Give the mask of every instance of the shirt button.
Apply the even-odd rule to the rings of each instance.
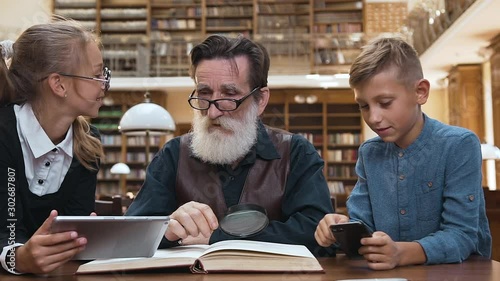
[[[404,153],[403,152],[399,152],[399,155],[398,153],[399,157],[403,157]]]
[[[49,167],[50,166],[50,162],[48,160],[45,164],[46,167]]]
[[[404,175],[400,175],[399,178],[401,180],[402,180],[406,177]]]
[[[468,199],[469,197],[469,201],[474,201],[474,197],[475,199],[474,195],[469,195]]]
[[[427,184],[429,188],[433,186],[433,183],[432,182],[428,182]]]
[[[42,185],[44,182],[44,180],[40,179],[38,180],[38,184]]]
[[[405,215],[406,214],[406,210],[405,209],[401,209],[400,212],[401,215]]]
[[[230,176],[230,180],[232,181],[236,178],[234,176]]]

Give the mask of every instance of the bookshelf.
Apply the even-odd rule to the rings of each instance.
[[[352,62],[356,58],[360,51],[360,47],[365,43],[362,39],[364,30],[364,24],[363,20],[364,10],[364,1],[358,0],[313,0],[312,32],[312,53],[314,57],[311,60],[311,68],[314,73],[322,74],[341,73],[347,73]]]
[[[352,90],[348,89],[336,89],[332,90],[324,89],[273,89],[269,103],[262,117],[263,122],[267,125],[287,130],[294,133],[300,134],[312,143],[325,162],[324,173],[329,185],[332,197],[349,192],[357,181],[357,177],[354,170],[357,158],[358,148],[362,141],[362,120],[358,105],[354,102]]]
[[[193,45],[200,42],[204,39],[200,35],[204,33],[204,18],[202,17],[203,9],[202,0],[190,0],[182,1],[172,0],[168,1],[160,0],[151,0],[151,34],[150,38],[151,42],[151,59],[150,76],[188,76],[189,62],[188,55]]]
[[[236,5],[234,0],[204,0],[205,4],[205,34],[226,34],[232,36],[239,34],[242,34],[248,37],[253,34],[253,10],[254,4],[253,0],[239,0]]]
[[[98,31],[102,38],[104,49],[103,54],[105,61],[113,71],[114,76],[187,76],[189,69],[188,53],[194,45],[200,43],[207,35],[216,33],[234,36],[240,33],[261,43],[268,49],[271,57],[271,74],[299,74],[310,73],[327,74],[347,72],[351,61],[358,54],[362,36],[365,30],[363,18],[365,5],[364,0],[245,0],[238,1],[225,0],[54,0],[54,11],[84,22]]]
[[[98,173],[97,194],[108,196],[130,192],[136,193],[143,183],[145,176],[146,159],[145,154],[145,136],[128,136],[122,135],[118,129],[119,122],[123,114],[129,108],[144,101],[144,92],[138,92],[128,91],[126,92],[111,92],[107,94],[105,105],[101,107],[98,117],[91,120],[91,123],[98,128],[101,134],[101,139],[104,149],[105,155]],[[110,171],[111,167],[118,162],[126,163],[130,167],[131,171],[124,181],[120,181],[120,175],[112,174]],[[166,137],[150,136],[150,160],[154,155],[163,145],[167,141]],[[165,106],[166,95],[161,92],[152,92],[151,95],[152,102]]]

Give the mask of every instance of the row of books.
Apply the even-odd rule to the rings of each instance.
[[[363,31],[363,25],[360,23],[352,23],[348,22],[344,23],[333,23],[329,22],[327,23],[322,24],[318,24],[316,23],[313,27],[313,31],[316,33],[342,34],[345,33],[358,33]]]
[[[121,162],[121,152],[119,151],[111,151],[107,150],[105,153],[105,155],[103,163],[108,164],[112,164],[116,163]]]
[[[156,9],[152,10],[152,17],[155,18],[166,18],[187,17],[201,17],[202,13],[202,8],[200,7],[174,7],[176,8],[160,9]]]
[[[119,9],[103,8],[105,9],[101,9],[101,17],[103,20],[106,19],[122,19],[124,18],[129,19],[137,19],[146,18],[148,13],[146,8],[135,8]]]
[[[323,142],[323,135],[321,134],[317,134],[305,132],[298,132],[297,134],[301,135],[302,136],[308,140],[308,141],[314,145],[315,144],[322,144]]]
[[[163,8],[163,5],[180,5],[178,4],[188,5],[201,4],[201,0],[151,0],[151,4],[153,8],[156,5],[162,5]]]
[[[326,23],[347,22],[362,22],[362,13],[360,12],[330,12],[326,13],[318,14],[314,15],[314,22],[315,24],[320,23]]]
[[[275,4],[261,4],[257,5],[257,12],[260,13],[265,13],[274,14],[285,13],[289,14],[298,13],[309,13],[309,4],[302,4],[282,3],[279,3]]]
[[[144,162],[145,164],[146,158],[146,153],[144,152],[127,152],[126,155],[126,162]],[[154,152],[150,152],[149,155],[149,160],[153,159],[153,158],[156,153]]]
[[[217,7],[207,7],[206,12],[207,10],[207,16],[234,16],[251,17],[253,12],[253,10],[252,6],[231,6],[227,5],[229,6]]]
[[[194,19],[152,19],[151,22],[151,28],[156,30],[161,29],[195,29],[199,26],[200,22],[198,20]]]
[[[101,134],[101,142],[104,146],[109,145],[113,146],[117,146],[121,145],[122,141],[122,136],[120,135],[115,135]]]
[[[269,28],[280,29],[291,28],[290,32],[296,32],[296,34],[307,33],[308,29],[301,28],[309,25],[309,17],[301,15],[275,15],[271,16],[258,16],[258,25],[259,29],[262,28]],[[295,30],[295,27],[299,27],[300,29]]]
[[[79,8],[96,7],[96,0],[55,0],[55,7],[72,7]]]
[[[252,20],[248,19],[235,18],[233,19],[227,18],[225,19],[207,19],[206,24],[207,27],[242,27],[250,29],[252,29]]]
[[[355,178],[356,176],[355,169],[354,165],[327,165],[327,177],[331,177],[350,178]]]
[[[346,192],[346,190],[344,186],[344,182],[340,181],[328,181],[327,183],[331,195],[338,194],[345,194]]]
[[[361,134],[359,133],[335,133],[331,134],[328,134],[328,144],[336,144],[359,145],[361,142]]]
[[[130,146],[145,146],[146,144],[146,137],[144,136],[131,136],[127,137],[127,145]],[[149,139],[149,144],[152,146],[159,146],[160,144],[161,137],[159,136],[150,136]]]
[[[101,31],[104,32],[125,32],[123,31],[132,32],[142,31],[146,32],[147,26],[147,21],[143,20],[135,20],[133,21],[115,21],[101,22]]]
[[[357,161],[358,153],[357,149],[334,149],[332,150],[327,150],[326,158],[325,160],[329,162],[353,161]]]
[[[66,17],[66,18],[70,18],[78,20],[95,20],[96,16],[96,9],[94,8],[79,9],[69,8],[60,9],[62,8],[57,8],[55,9],[54,10],[54,14],[60,15]]]
[[[324,9],[347,10],[358,10],[363,8],[363,1],[340,1],[318,0],[314,0],[314,8],[317,10]]]

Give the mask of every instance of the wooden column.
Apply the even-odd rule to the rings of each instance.
[[[482,68],[481,64],[462,64],[454,67],[450,70],[448,78],[449,80],[448,88],[449,98],[449,121],[451,125],[463,127],[472,131],[477,135],[481,142],[485,142],[484,109],[484,102],[482,80]],[[482,185],[486,187],[486,162],[483,161],[483,165],[482,169],[483,175],[483,181]]]
[[[492,101],[493,121],[494,143],[496,146],[500,146],[500,34],[498,34],[491,42],[490,48],[494,51],[493,52],[490,58],[491,70],[492,92]],[[496,169],[497,173],[496,175],[497,189],[500,182],[500,161],[496,161]]]
[[[448,90],[449,95],[450,117],[449,115],[450,124],[466,128],[472,130],[478,136],[481,141],[484,141],[485,134],[484,123],[484,103],[482,81],[482,73],[480,64],[468,64],[466,65],[457,65],[450,70],[448,78],[449,79]]]

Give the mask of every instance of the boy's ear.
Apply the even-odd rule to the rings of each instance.
[[[62,98],[66,97],[66,86],[63,84],[61,75],[57,74],[58,73],[53,73],[48,76],[48,82],[49,86],[54,94]]]
[[[416,93],[417,103],[420,105],[422,105],[426,103],[429,96],[430,86],[430,84],[428,80],[426,79],[421,79],[417,82],[415,92]]]

